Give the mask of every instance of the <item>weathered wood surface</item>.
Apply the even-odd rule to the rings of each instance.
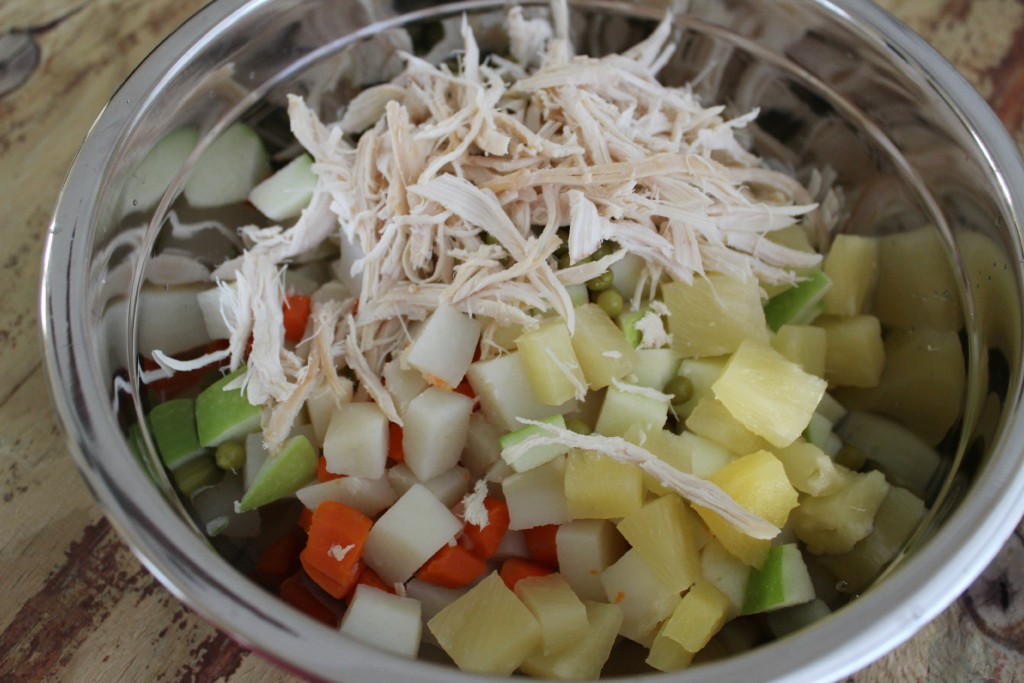
[[[4,206],[0,250],[0,480],[0,681],[283,681],[291,678],[242,650],[182,606],[146,572],[105,521],[68,458],[50,406],[41,365],[36,311],[39,268],[46,226],[63,177],[84,134],[115,87],[161,38],[205,3],[198,0],[2,0],[0,8],[0,72],[0,196]],[[859,683],[899,681],[1024,681],[1024,539],[1019,529],[989,569],[960,600],[908,643],[848,680]],[[883,4],[927,38],[978,87],[1022,146],[1024,142],[1024,0],[884,0]]]

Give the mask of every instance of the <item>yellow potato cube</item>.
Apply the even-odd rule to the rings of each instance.
[[[825,378],[831,386],[874,387],[878,385],[882,377],[885,364],[885,354],[879,319],[869,315],[859,315],[851,317],[841,318],[823,316],[814,323],[826,331]]]
[[[728,597],[709,583],[701,581],[694,585],[684,596],[672,615],[663,625],[659,634],[675,641],[688,651],[694,653],[699,652],[722,627],[725,623],[731,608],[731,603]]]
[[[528,577],[517,582],[514,591],[536,618],[541,628],[542,645],[541,650],[545,655],[557,653],[586,636],[590,628],[587,618],[586,608],[567,582],[560,574],[555,573],[546,576]]]
[[[622,623],[623,617],[622,609],[618,605],[587,601],[585,605],[589,629],[585,635],[567,648],[548,656],[536,651],[525,660],[521,667],[523,672],[534,677],[563,680],[597,679],[609,657]]]
[[[700,576],[700,558],[697,543],[697,528],[701,524],[696,514],[676,494],[667,494],[650,502],[622,519],[617,526],[620,533],[641,556],[664,584],[679,593],[690,587]]]
[[[637,352],[626,338],[622,331],[608,315],[596,304],[589,303],[575,308],[575,329],[571,338],[572,346],[587,383],[592,391],[610,385],[613,379],[620,379],[632,371],[638,362]]]
[[[755,279],[743,280],[720,274],[710,274],[702,278],[697,277],[691,285],[680,282],[672,282],[662,286],[663,299],[670,311],[669,330],[673,337],[672,348],[682,358],[714,356],[732,353],[744,339],[768,341],[768,332],[758,284]]]
[[[727,364],[723,373],[712,387],[715,396],[742,425],[777,447],[787,446],[795,440],[806,427],[827,386],[824,380],[807,373],[767,345],[748,340],[743,342]]]
[[[643,473],[636,465],[621,463],[596,452],[573,450],[566,457],[565,482],[565,496],[569,512],[573,519],[608,519],[622,517],[640,509],[643,499]]]
[[[805,372],[818,377],[824,377],[826,350],[826,335],[823,329],[812,325],[783,325],[772,338],[771,343],[772,347],[790,361],[800,366]]]
[[[850,552],[857,542],[866,537],[873,529],[875,516],[890,489],[881,471],[858,473],[844,469],[843,474],[845,485],[833,494],[821,497],[804,497],[793,515],[793,528],[798,538],[806,544],[809,551],[815,554],[837,554]]]
[[[769,451],[759,451],[733,461],[711,476],[709,480],[717,485],[739,505],[762,517],[779,528],[785,525],[791,511],[798,505],[798,494],[789,481],[782,463]],[[755,539],[743,533],[715,512],[697,505],[693,507],[702,518],[713,536],[730,552],[749,566],[761,567],[771,546],[771,540]]]
[[[517,339],[517,345],[530,386],[540,401],[547,405],[556,406],[583,395],[586,390],[585,378],[575,353],[569,331],[564,321],[558,318],[545,321],[535,329],[525,333]]]
[[[770,449],[771,445],[764,439],[753,433],[737,420],[723,404],[713,397],[706,397],[699,402],[685,422],[686,428],[695,434],[716,443],[736,455],[746,455],[759,450]]]
[[[835,236],[823,263],[823,271],[832,280],[832,286],[823,298],[824,312],[831,315],[848,316],[864,313],[866,304],[872,300],[878,280],[879,260],[878,238],[844,234],[840,234]]]

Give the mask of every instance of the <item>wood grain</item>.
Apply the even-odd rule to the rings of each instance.
[[[0,445],[0,572],[6,589],[0,594],[0,681],[185,681],[274,682],[294,679],[241,649],[178,603],[136,560],[98,510],[68,456],[51,411],[41,365],[36,315],[39,267],[46,228],[61,182],[87,129],[115,88],[158,41],[204,4],[204,0],[6,0],[0,4],[0,35],[18,34],[39,47],[39,64],[20,87],[0,96],[0,197],[4,197],[0,254]],[[983,576],[951,608],[896,651],[847,680],[858,683],[901,681],[1024,681],[1024,536],[1018,531]],[[969,78],[989,101],[1020,144],[1024,145],[1024,0],[883,0],[881,4],[917,30]]]

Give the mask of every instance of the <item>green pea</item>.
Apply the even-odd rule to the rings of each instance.
[[[610,317],[614,318],[618,316],[622,313],[624,306],[624,300],[621,294],[613,288],[609,288],[599,293],[594,302]]]
[[[605,240],[601,245],[591,256],[592,260],[598,260],[613,253],[614,250],[611,242]]]
[[[488,232],[483,232],[483,240],[485,244],[492,245],[497,245],[498,241],[495,236]]]
[[[246,459],[246,453],[244,445],[240,442],[236,441],[227,441],[218,446],[215,453],[215,461],[217,466],[224,470],[239,470],[244,466]]]
[[[566,253],[561,255],[557,257],[557,265],[560,270],[566,269],[571,266],[570,259],[567,251]]]
[[[592,428],[584,421],[576,419],[566,421],[566,428],[573,432],[583,435],[588,435],[592,433]]]
[[[685,403],[693,397],[694,388],[690,379],[684,376],[678,375],[670,380],[665,387],[664,393],[673,395],[672,404],[677,405]]]
[[[595,292],[602,292],[609,289],[613,285],[614,274],[610,271],[605,271],[605,272],[587,281],[586,285],[589,290]]]

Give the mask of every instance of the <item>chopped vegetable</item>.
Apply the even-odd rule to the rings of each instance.
[[[529,577],[544,577],[552,574],[553,570],[545,566],[518,558],[509,558],[502,563],[500,571],[500,575],[501,579],[509,589],[514,590],[519,582]]]
[[[416,573],[416,579],[448,588],[461,588],[473,582],[487,571],[487,565],[485,561],[475,554],[459,545],[450,546],[446,545],[431,557]]]

